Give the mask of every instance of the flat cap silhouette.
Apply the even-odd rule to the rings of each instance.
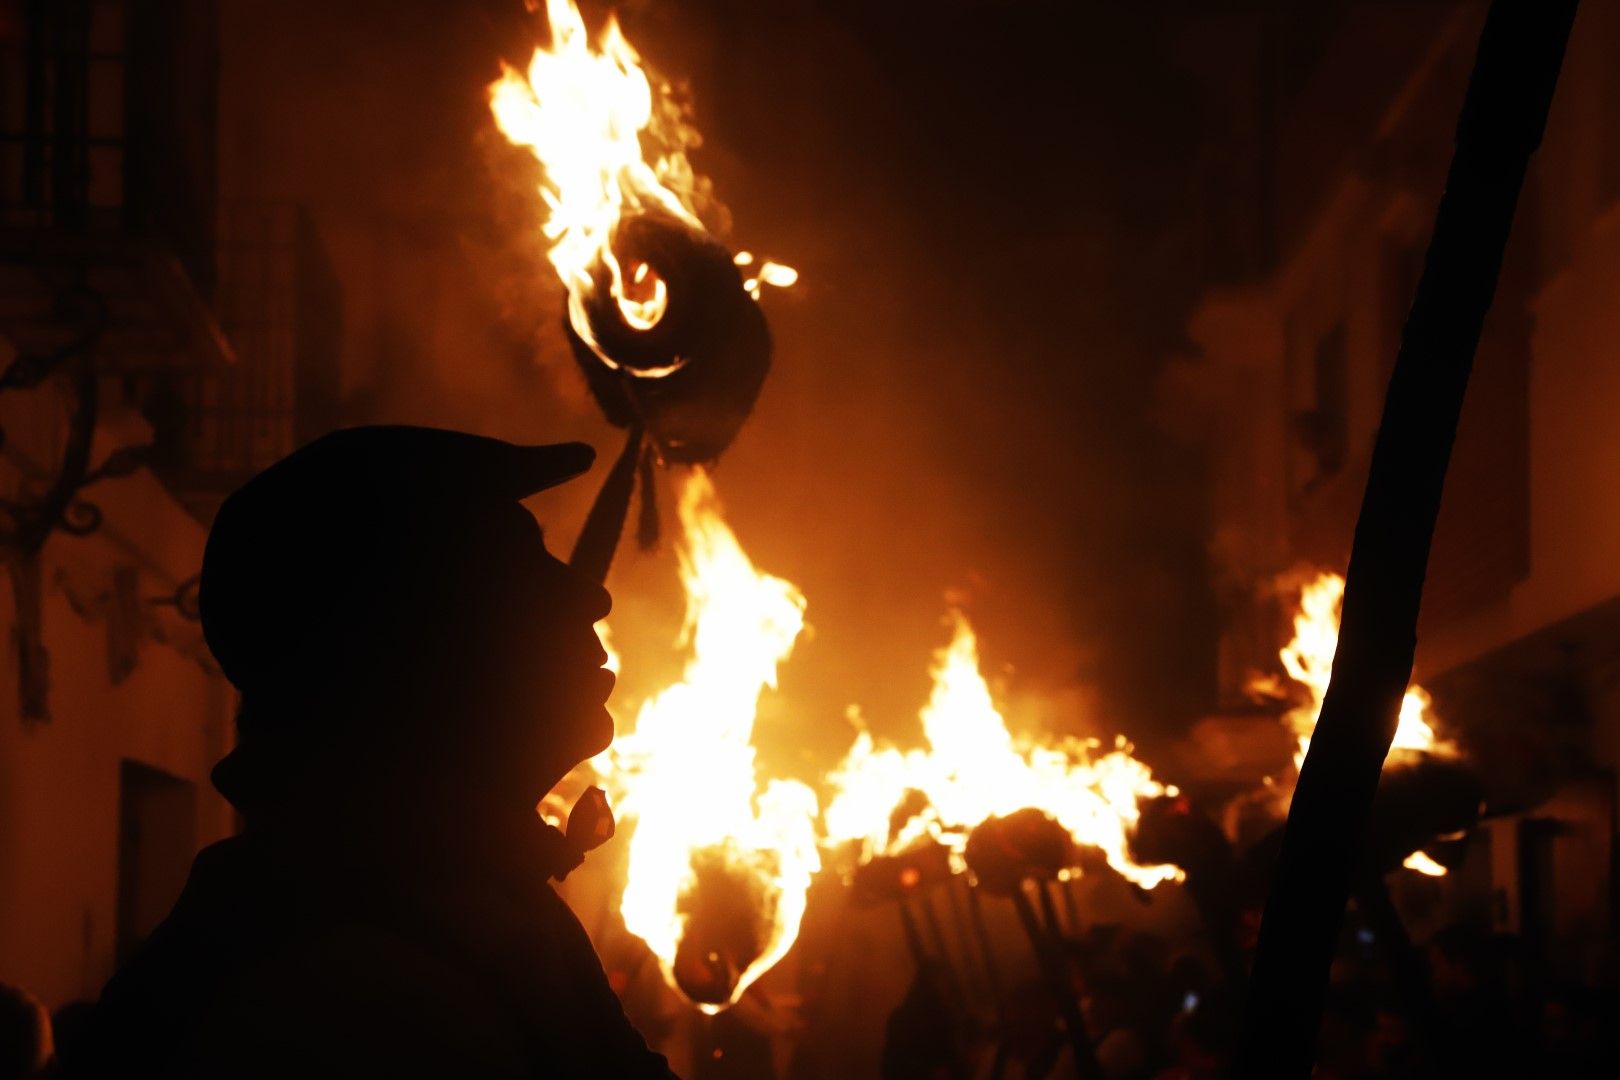
[[[280,680],[299,663],[306,642],[332,620],[353,620],[356,605],[392,589],[405,589],[433,570],[432,559],[443,539],[475,526],[481,517],[586,472],[594,460],[594,450],[580,443],[523,446],[463,432],[412,426],[368,426],[340,430],[318,438],[248,481],[222,503],[207,540],[199,588],[199,605],[205,639],[224,673],[240,691],[254,690]]]

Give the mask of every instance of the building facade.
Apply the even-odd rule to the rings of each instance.
[[[198,848],[232,832],[235,815],[209,785],[209,769],[232,745],[234,699],[202,641],[194,604],[207,521],[221,497],[250,472],[287,452],[301,434],[298,405],[317,398],[309,383],[336,324],[335,298],[307,223],[293,206],[229,205],[218,197],[219,10],[213,0],[10,0],[0,4],[0,431],[0,620],[8,629],[0,660],[0,980],[28,988],[53,1007],[95,995],[118,962],[168,912]]]
[[[1620,38],[1620,10],[1586,4],[1577,23],[1548,129],[1521,201],[1498,291],[1475,364],[1431,558],[1419,636],[1416,678],[1435,693],[1440,724],[1457,738],[1486,786],[1488,819],[1446,888],[1451,914],[1532,938],[1573,974],[1613,928],[1614,779],[1620,731],[1614,687],[1620,632],[1620,516],[1612,496],[1620,479],[1620,432],[1609,420],[1620,399],[1620,79],[1606,60]],[[1419,273],[1484,12],[1480,4],[1432,4],[1398,12],[1358,8],[1340,21],[1298,85],[1269,97],[1272,151],[1266,180],[1244,194],[1264,201],[1268,218],[1261,271],[1247,280],[1210,288],[1189,319],[1190,356],[1170,367],[1162,406],[1210,449],[1210,558],[1221,596],[1220,693],[1228,718],[1244,712],[1252,674],[1274,669],[1297,595],[1274,584],[1303,568],[1343,572],[1387,382]],[[1237,746],[1240,722],[1212,725],[1205,738]]]

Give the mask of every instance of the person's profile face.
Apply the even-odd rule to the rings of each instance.
[[[491,618],[476,631],[483,639],[488,710],[497,737],[494,748],[516,783],[539,788],[533,792],[536,800],[567,770],[611,744],[614,725],[605,705],[615,681],[594,625],[612,608],[607,590],[571,569],[547,550],[538,527],[521,507],[512,507],[524,520],[502,524],[500,542],[482,571],[490,577]]]

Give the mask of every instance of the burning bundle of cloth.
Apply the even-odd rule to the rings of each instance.
[[[1079,933],[1083,920],[1073,883],[1086,873],[1113,873],[1142,892],[1184,876],[1178,865],[1138,861],[1132,847],[1142,806],[1180,793],[1154,778],[1122,736],[1106,751],[1097,740],[1014,738],[980,669],[977,638],[963,614],[951,616],[952,640],[935,655],[932,694],[921,716],[927,748],[881,746],[864,730],[829,781],[835,793],[823,816],[828,845],[855,862],[851,877],[857,901],[896,904],[921,984],[943,984],[964,1007],[976,999],[1000,1014],[1006,1001],[997,971],[1002,965],[985,927],[982,894],[1011,902],[1078,1061],[1092,1053],[1069,975],[1066,941]],[[942,895],[956,932],[952,948],[935,902]]]
[[[1079,872],[1085,850],[1136,885],[1147,888],[1182,876],[1174,865],[1141,865],[1130,856],[1130,838],[1140,801],[1175,792],[1153,779],[1150,768],[1132,756],[1130,746],[1122,737],[1105,753],[1096,742],[1071,738],[1047,742],[1014,740],[979,668],[977,640],[964,616],[952,615],[952,640],[935,656],[933,690],[921,718],[928,747],[909,750],[880,745],[864,730],[829,781],[836,793],[825,813],[828,842],[853,847],[859,865],[906,857],[909,852],[938,845],[955,874],[970,870],[968,852],[977,830],[997,831],[1006,816],[1033,809],[1070,841],[1051,870],[1053,877]]]
[[[498,127],[513,144],[528,148],[542,167],[540,190],[547,212],[544,228],[551,263],[567,292],[566,331],[585,379],[605,416],[616,426],[647,434],[662,462],[683,464],[709,463],[726,449],[751,411],[769,367],[771,343],[757,300],[762,286],[788,286],[798,278],[792,267],[729,251],[702,221],[724,213],[686,156],[701,140],[674,88],[651,76],[611,17],[594,47],[574,0],[546,0],[550,45],[536,48],[525,72],[508,66],[490,89],[490,104]]]
[[[1454,742],[1436,734],[1431,697],[1419,684],[1408,686],[1402,700],[1397,727],[1375,801],[1368,847],[1369,868],[1379,872],[1399,866],[1430,876],[1444,876],[1448,868],[1428,851],[1441,851],[1476,825],[1482,812],[1482,788]],[[1294,770],[1303,763],[1331,680],[1345,580],[1334,572],[1314,572],[1300,587],[1291,640],[1278,654],[1287,679],[1264,675],[1251,680],[1251,691],[1257,698],[1290,704],[1282,719],[1295,739]],[[1293,775],[1278,783],[1273,792],[1284,811],[1291,795]]]
[[[705,1011],[724,1009],[785,953],[796,937],[810,878],[819,865],[814,829],[816,798],[803,784],[758,781],[750,739],[757,699],[802,629],[804,600],[789,583],[756,572],[724,521],[704,466],[721,456],[749,415],[770,365],[771,341],[758,301],[763,286],[786,287],[798,277],[792,267],[728,249],[704,222],[726,216],[686,155],[701,139],[673,86],[651,75],[612,17],[593,44],[574,0],[546,0],[549,43],[535,49],[525,70],[505,66],[488,94],[496,125],[509,141],[530,151],[538,163],[549,259],[567,294],[565,330],[579,368],[607,421],[630,432],[625,449],[605,484],[573,554],[574,567],[601,579],[608,571],[638,472],[641,478],[645,539],[656,535],[655,464],[689,466],[679,497],[681,575],[688,589],[687,640],[692,652],[683,680],[644,702],[633,727],[595,767],[633,828],[621,911],[627,928],[649,946],[670,984]]]
[[[629,848],[628,875],[620,907],[626,928],[651,948],[669,984],[706,1012],[714,1012],[736,1002],[749,985],[785,955],[797,936],[812,875],[821,867],[814,824],[818,800],[804,783],[776,779],[760,784],[751,740],[757,704],[804,627],[805,599],[791,583],[757,571],[721,515],[708,475],[695,471],[686,481],[679,500],[681,575],[687,598],[685,640],[691,653],[681,680],[648,698],[612,749],[593,763],[634,825]]]

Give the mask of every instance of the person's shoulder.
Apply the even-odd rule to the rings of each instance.
[[[185,1057],[198,1075],[266,1076],[439,1075],[519,1076],[525,1073],[521,1049],[499,1001],[474,973],[466,970],[452,958],[384,925],[351,921],[289,943],[239,973],[208,1008]]]

